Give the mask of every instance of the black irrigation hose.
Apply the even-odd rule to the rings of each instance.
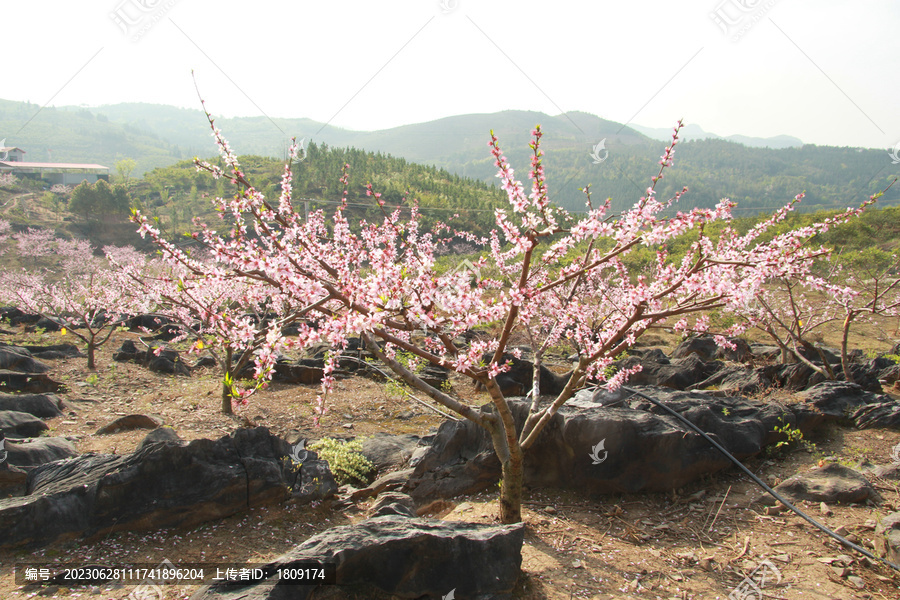
[[[632,388],[623,386],[622,390],[645,399],[664,410],[678,419],[694,431],[698,433],[712,445],[749,476],[762,488],[788,508],[808,522],[838,541],[843,545],[852,549],[873,560],[879,561],[895,570],[900,571],[900,566],[872,554],[860,546],[853,543],[821,524],[786,500],[761,480],[723,447],[685,417],[657,400]]]

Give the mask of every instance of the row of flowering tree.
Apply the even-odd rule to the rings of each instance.
[[[337,349],[328,357],[317,411],[324,412],[338,356],[352,336],[361,336],[374,354],[408,384],[488,431],[502,468],[500,516],[504,523],[520,521],[524,455],[556,412],[581,387],[594,380],[615,388],[632,373],[622,370],[607,378],[609,364],[651,326],[667,323],[678,329],[705,327],[703,313],[712,309],[735,310],[751,305],[763,286],[774,279],[805,277],[813,260],[828,251],[807,245],[810,238],[860,213],[862,206],[820,223],[761,240],[761,236],[782,220],[800,197],[744,235],[729,227],[732,203],[724,199],[715,208],[674,211],[686,189],[667,199],[658,199],[656,188],[673,159],[680,123],[645,194],[627,211],[612,215],[609,201],[595,208],[587,194],[589,213],[578,221],[551,202],[543,171],[540,126],[533,133],[529,192],[516,179],[493,134],[489,143],[509,205],[496,213],[496,229],[483,241],[440,227],[424,231],[416,203],[389,208],[370,185],[367,192],[383,213],[375,222],[350,223],[341,204],[330,216],[319,210],[305,217],[291,204],[292,175],[290,162],[285,166],[279,198],[267,198],[249,181],[225,139],[209,119],[226,168],[197,160],[197,168],[234,183],[234,196],[214,199],[223,217],[222,232],[202,223],[194,236],[213,255],[217,269],[207,277],[193,278],[191,286],[218,285],[224,278],[246,281],[242,302],[267,306],[280,320],[301,313],[311,322],[295,337],[283,338],[279,327],[270,327],[255,353],[259,378],[270,376],[277,353],[325,341]],[[518,424],[495,378],[506,369],[511,338],[519,331],[531,336],[536,348],[545,349],[565,340],[578,348],[578,360],[564,389],[550,400],[533,393],[526,422]],[[486,412],[426,383],[395,357],[399,350],[423,362],[449,367],[481,384],[489,393],[493,409]],[[474,286],[469,271],[440,272],[435,266],[435,253],[451,234],[485,244],[486,254],[470,267],[486,274]],[[190,265],[191,257],[163,239],[151,220],[136,212],[140,233],[151,236],[171,265]],[[641,245],[656,249],[656,262],[644,272],[630,272],[625,257]],[[691,230],[700,234],[681,260],[667,255],[666,244]],[[247,329],[237,326],[222,333],[234,343],[247,342]],[[480,339],[466,346],[457,344],[460,335],[474,328],[484,332]],[[705,234],[705,227],[713,221],[725,221],[715,240]],[[341,177],[346,197],[348,176]]]
[[[810,272],[789,277],[775,279],[761,290],[752,303],[736,311],[743,328],[754,327],[768,335],[781,350],[781,361],[785,363],[795,359],[827,379],[843,378],[853,383],[849,343],[849,337],[852,326],[863,322],[871,324],[890,318],[900,317],[900,259],[894,254],[872,246],[863,250],[842,252],[821,258]],[[826,326],[838,328],[841,332],[840,371],[830,364],[828,353],[820,342]]]
[[[267,340],[285,327],[301,321],[305,313],[283,304],[275,311],[279,298],[267,296],[258,282],[235,276],[207,257],[201,259],[181,251],[167,240],[156,238],[170,260],[154,259],[131,252],[109,254],[110,261],[117,270],[120,287],[128,297],[151,299],[155,316],[166,320],[167,326],[176,330],[171,342],[186,341],[190,343],[189,351],[196,353],[207,352],[213,357],[222,373],[221,406],[224,413],[233,414],[233,404],[252,392],[235,384],[246,370],[258,357],[265,364],[266,353],[271,347]]]
[[[56,323],[64,334],[70,334],[82,341],[86,349],[89,370],[96,368],[96,350],[109,340],[125,315],[146,310],[151,306],[151,298],[125,295],[119,283],[119,270],[110,267],[105,255],[96,253],[88,241],[57,238],[52,230],[31,229],[11,234],[3,234],[4,227],[0,222],[0,241],[14,248],[4,248],[10,255],[15,254],[22,265],[17,268],[8,266],[0,271],[0,301],[14,305],[25,311],[38,314]],[[121,255],[127,250],[109,247],[104,250]],[[129,254],[137,255],[132,249]]]

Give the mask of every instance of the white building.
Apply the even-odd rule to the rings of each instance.
[[[25,151],[16,147],[1,147],[0,152],[0,174],[11,173],[21,178],[41,179],[51,185],[55,184],[76,185],[84,181],[92,184],[100,179],[109,180],[109,168],[98,164],[58,163],[26,162],[24,158]]]

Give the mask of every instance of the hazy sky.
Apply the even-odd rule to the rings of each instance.
[[[793,135],[808,143],[888,148],[900,142],[900,53],[897,48],[900,5],[896,0],[739,0],[535,2],[451,0],[317,2],[261,0],[253,2],[182,0],[39,0],[30,2],[5,0],[0,11],[5,51],[0,98],[52,105],[97,105],[136,101],[199,108],[191,69],[210,110],[220,116],[306,117],[346,128],[372,130],[467,113],[486,113],[509,109],[537,110],[553,115],[580,109],[618,122],[668,128],[680,118],[722,135]]]

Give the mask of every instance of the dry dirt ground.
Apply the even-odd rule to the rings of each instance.
[[[771,575],[763,590],[764,598],[817,599],[900,599],[900,575],[883,566],[870,564],[791,513],[768,514],[758,500],[764,493],[735,469],[706,478],[669,494],[585,496],[573,491],[527,490],[523,517],[526,527],[522,574],[514,597],[519,600],[728,598],[752,570],[766,558],[779,569],[780,583]],[[72,437],[81,452],[131,453],[147,432],[137,431],[98,436],[95,431],[118,416],[135,413],[160,415],[183,439],[216,438],[233,432],[244,416],[284,437],[294,429],[314,438],[364,436],[378,432],[426,434],[443,419],[397,393],[391,386],[360,377],[340,380],[319,429],[312,422],[316,386],[276,385],[258,394],[233,418],[219,413],[219,378],[214,368],[181,378],[154,374],[137,365],[113,362],[110,356],[128,334],[118,334],[99,352],[96,372],[88,372],[84,358],[51,361],[51,377],[69,386],[63,396],[70,408],[63,417],[49,420],[50,435]],[[54,561],[65,563],[175,563],[259,563],[273,559],[323,529],[366,519],[367,503],[336,511],[326,502],[314,507],[285,505],[256,509],[188,530],[120,532],[97,539],[57,542],[39,550],[0,552],[0,599],[32,597],[126,599],[134,587],[27,588],[14,584],[12,565]],[[747,467],[772,484],[828,460],[853,465],[865,458],[877,464],[890,463],[892,447],[900,443],[900,432],[883,430],[859,431],[833,426],[812,437],[815,448],[799,448],[780,457],[762,456],[749,462]],[[878,506],[834,506],[832,515],[821,514],[818,504],[801,507],[832,529],[843,525],[864,543],[871,539],[873,520],[900,507],[900,491],[894,481],[873,480],[884,501]],[[459,498],[438,508],[436,519],[497,523],[497,502],[493,493]],[[0,342],[48,344],[74,340],[55,334],[26,334],[16,328],[13,335],[0,335]],[[453,379],[453,392],[475,403],[486,402],[466,381]],[[164,589],[166,600],[188,598],[196,587],[170,586]],[[842,555],[853,557],[845,572],[827,562]]]

